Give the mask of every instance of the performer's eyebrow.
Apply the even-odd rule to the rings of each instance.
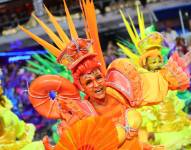
[[[101,72],[97,69],[92,73],[97,74],[101,74]]]
[[[90,74],[85,74],[83,77],[87,79],[91,79]]]

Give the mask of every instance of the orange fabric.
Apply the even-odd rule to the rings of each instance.
[[[174,90],[182,90],[182,91],[187,89],[189,86],[189,78],[185,72],[181,71],[179,70],[181,69],[173,70],[169,70],[168,68],[165,68],[159,72],[163,75],[163,77],[168,81],[169,87],[168,85],[169,89]],[[178,66],[175,68],[179,68]],[[178,72],[179,71],[181,72]]]
[[[123,105],[127,108],[129,108],[130,107],[126,100],[124,96],[121,95],[123,94],[121,94],[114,89],[109,87],[106,88],[106,93],[112,97],[114,97],[119,103]]]
[[[115,122],[118,123],[122,122],[121,118],[122,119],[123,119],[125,111],[125,107],[118,102],[117,103],[116,99],[112,98],[111,96],[107,95],[106,98],[106,103],[108,104],[104,105],[99,105],[93,104],[95,109],[99,116],[100,114],[101,116],[109,118]]]
[[[118,92],[118,94],[114,93],[111,93],[107,92],[106,99],[107,105],[94,105],[95,109],[98,113],[100,115],[104,117],[108,118],[117,124],[124,124],[125,112],[127,108],[127,105],[126,107],[119,102],[116,98],[118,98],[122,99],[122,98]],[[141,150],[141,147],[137,137],[130,140],[126,140],[126,141],[120,148],[120,150]]]

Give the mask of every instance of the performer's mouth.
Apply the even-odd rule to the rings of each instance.
[[[158,67],[154,70],[158,71],[162,68],[160,67]]]
[[[102,86],[101,88],[96,89],[95,92],[97,94],[102,94],[104,90]]]

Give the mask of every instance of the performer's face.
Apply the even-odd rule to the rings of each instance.
[[[96,69],[92,71],[92,72],[84,74],[85,75],[80,76],[80,82],[85,93],[89,96],[90,96],[90,98],[101,100],[105,98],[105,80],[103,76],[103,75],[99,69]]]
[[[149,71],[153,71],[153,72],[157,71],[161,69],[163,63],[160,57],[158,56],[151,56],[153,57],[148,57],[146,61],[146,67]]]

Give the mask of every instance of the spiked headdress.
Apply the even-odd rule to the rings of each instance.
[[[129,35],[132,41],[138,52],[138,54],[134,54],[129,48],[120,43],[117,43],[118,45],[129,58],[134,61],[135,64],[143,66],[146,58],[149,56],[156,55],[158,55],[162,57],[160,54],[160,51],[162,47],[163,38],[161,34],[157,32],[154,32],[149,35],[146,35],[145,28],[145,26],[143,14],[139,9],[138,5],[137,7],[137,11],[139,28],[140,34],[138,34],[138,33],[133,22],[131,17],[129,15],[129,23],[125,17],[124,13],[121,11],[120,11],[122,18],[124,22]]]
[[[71,37],[71,41],[70,39],[63,30],[55,18],[49,11],[45,6],[46,11],[49,16],[51,22],[54,26],[59,36],[59,37],[43,22],[38,18],[34,15],[33,16],[56,45],[58,47],[56,47],[39,37],[28,30],[21,26],[20,25],[20,29],[21,29],[37,42],[41,45],[47,49],[56,57],[57,57],[58,62],[67,66],[71,70],[77,66],[82,60],[93,57],[97,57],[101,64],[101,69],[104,74],[106,70],[106,69],[104,60],[99,40],[97,25],[96,20],[95,8],[94,7],[93,1],[89,0],[80,0],[80,4],[82,11],[82,12],[84,19],[87,38],[88,39],[85,39],[79,38],[74,24],[70,14],[67,6],[65,0],[64,1],[64,5],[66,14],[66,18],[70,31]]]

